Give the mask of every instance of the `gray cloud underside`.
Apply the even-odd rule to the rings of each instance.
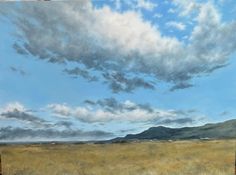
[[[144,80],[143,78],[137,77],[127,78],[124,73],[118,72],[114,72],[112,73],[103,73],[103,77],[104,77],[106,81],[104,82],[109,85],[109,88],[113,91],[111,92],[117,93],[122,91],[125,92],[132,92],[134,89],[139,88],[151,89],[155,89],[155,86],[153,82],[149,82]]]
[[[178,89],[184,89],[189,88],[195,86],[186,82],[182,82],[180,83],[175,85],[170,88],[170,91],[174,91]]]
[[[20,111],[16,109],[12,111],[10,111],[4,112],[0,114],[0,116],[6,119],[14,119],[19,120],[24,122],[28,122],[36,126],[44,126],[46,127],[51,125],[45,120],[35,116],[34,115],[23,111]]]
[[[18,54],[24,55],[28,55],[28,52],[17,44],[15,44],[17,43],[13,44],[13,47]]]
[[[221,116],[228,116],[232,114],[228,111],[224,111],[219,114]]]
[[[55,122],[54,126],[62,126],[66,128],[67,129],[71,129],[71,128],[73,125],[73,123],[69,121],[60,121],[56,123]]]
[[[48,128],[63,127],[66,129],[71,129],[71,128],[73,125],[73,123],[69,121],[63,121],[63,120],[56,122],[51,122],[43,119],[33,114],[29,113],[26,111],[20,111],[16,109],[12,111],[10,111],[4,112],[0,114],[0,116],[4,119],[14,119],[22,122],[25,124],[30,124],[29,126],[39,127]]]
[[[118,93],[122,91],[125,92],[132,92],[134,89],[139,88],[151,89],[155,89],[155,86],[153,82],[149,82],[144,80],[143,78],[135,77],[127,77],[124,73],[118,72],[113,71],[112,73],[106,72],[105,71],[102,75],[103,80],[104,78],[104,83],[107,84],[112,91],[114,93]],[[69,69],[64,69],[64,72],[68,73],[68,74],[77,77],[75,76],[80,76],[88,80],[89,81],[98,81],[99,79],[98,77],[90,74],[89,71],[86,70],[79,67],[75,67],[77,68]]]
[[[68,138],[89,139],[96,139],[110,137],[112,136],[112,133],[102,131],[98,130],[90,131],[84,131],[77,129],[71,128],[75,125],[70,121],[63,120],[55,121],[48,121],[41,118],[34,114],[35,110],[26,110],[22,104],[18,103],[13,103],[8,105],[1,110],[5,111],[0,114],[0,120],[13,119],[26,125],[24,128],[20,127],[16,128],[10,127],[0,128],[0,140],[11,140],[27,139],[31,138],[36,139],[55,139],[60,138],[64,139]]]
[[[148,104],[137,104],[130,101],[120,102],[113,98],[105,98],[107,99],[97,100],[98,101],[90,100],[85,100],[84,103],[96,110],[97,108],[101,110],[106,111],[108,115],[113,114],[114,114],[113,119],[108,117],[107,120],[116,120],[120,118],[124,120],[135,122],[139,122],[142,121],[143,123],[154,124],[159,124],[159,125],[163,124],[171,126],[172,125],[195,124],[204,119],[205,119],[204,115],[200,114],[199,113],[199,112],[193,109],[187,110],[166,110],[160,109],[153,107]],[[83,119],[84,120],[90,122],[95,122],[93,121],[88,121],[88,117],[84,116]],[[93,114],[96,115],[96,113]],[[98,121],[100,120],[95,120]]]
[[[145,104],[141,104],[131,103],[133,104],[122,103],[118,101],[114,98],[106,98],[104,99],[95,101],[91,100],[85,100],[84,103],[93,106],[98,106],[108,111],[113,112],[120,111],[118,112],[127,111],[132,111],[138,109],[144,110],[150,113],[154,113],[157,112],[151,105],[147,103]],[[175,114],[179,116],[188,116],[197,112],[196,110],[192,109],[188,110],[177,110],[167,111],[173,114]]]
[[[174,37],[163,36],[159,30],[149,22],[144,20],[138,13],[130,11],[122,13],[113,11],[108,7],[99,8],[94,8],[90,1],[75,1],[73,2],[47,2],[49,3],[35,2],[22,3],[19,5],[2,3],[0,13],[6,16],[15,24],[19,41],[14,46],[18,53],[23,54],[30,54],[41,59],[47,60],[53,63],[61,63],[72,62],[85,67],[87,71],[75,70],[71,71],[67,70],[69,74],[79,74],[83,77],[91,80],[90,72],[96,71],[100,73],[100,78],[106,79],[105,80],[114,93],[122,91],[131,92],[137,87],[153,89],[155,85],[146,80],[145,76],[151,77],[155,80],[160,80],[172,83],[174,87],[171,90],[186,88],[193,86],[189,82],[193,77],[200,76],[211,73],[215,70],[223,67],[228,61],[231,54],[235,52],[236,48],[236,35],[234,34],[236,29],[236,21],[226,23],[221,20],[220,15],[213,3],[202,3],[197,5],[196,14],[196,23],[186,44]]]
[[[50,129],[31,129],[6,127],[0,129],[0,140],[5,140],[24,139],[32,138],[37,139],[56,139],[63,138],[61,139],[72,138],[78,138],[95,139],[99,139],[113,136],[113,134],[108,132],[100,131],[91,131],[71,130],[62,130],[62,131]]]
[[[10,66],[10,70],[13,72],[17,73],[23,76],[27,75],[27,73],[23,70],[19,68],[12,66]]]
[[[139,109],[144,110],[151,113],[155,111],[154,110],[149,104],[136,104],[134,103],[131,105],[124,103],[119,102],[114,98],[106,98],[106,99],[94,101],[90,100],[85,100],[84,102],[87,104],[94,106],[98,106],[107,111],[114,113],[118,111],[120,112],[127,111],[131,111]]]
[[[158,125],[164,125],[179,124],[177,125],[191,124],[195,122],[196,121],[192,118],[191,118],[185,117],[187,118],[172,119],[167,119],[160,121],[157,122]]]
[[[79,75],[84,78],[90,81],[98,81],[98,77],[94,76],[91,76],[88,71],[85,70],[78,67],[77,67],[73,69],[64,69],[64,72],[68,73],[70,75],[77,76]]]

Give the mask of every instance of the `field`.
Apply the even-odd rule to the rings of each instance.
[[[223,140],[201,141],[194,141],[154,142],[149,141],[145,142],[140,142],[113,144],[70,144],[48,145],[16,145],[0,146],[0,151],[2,155],[2,159],[3,175],[234,175],[235,140]]]

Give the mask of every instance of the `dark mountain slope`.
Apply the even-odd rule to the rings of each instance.
[[[153,139],[161,140],[165,140],[192,139],[201,139],[205,138],[214,139],[225,139],[236,138],[236,119],[231,120],[220,123],[212,124],[207,124],[202,126],[196,127],[173,128],[163,127],[164,126],[153,127],[149,128],[149,129],[138,134],[130,134],[122,138],[117,138],[113,141],[132,140]]]

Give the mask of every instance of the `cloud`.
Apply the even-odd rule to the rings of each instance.
[[[218,115],[224,117],[225,116],[229,116],[231,113],[228,111],[224,111],[222,112]]]
[[[18,54],[24,55],[28,55],[28,54],[27,50],[23,48],[16,43],[15,44],[14,42],[13,47]]]
[[[195,86],[194,85],[184,82],[179,82],[181,83],[177,84],[170,88],[170,91],[174,91],[180,89],[185,89],[191,87]]]
[[[16,110],[22,112],[26,111],[27,109],[26,110],[25,106],[18,102],[12,102],[10,103],[9,103],[2,108],[1,107],[0,111],[4,113],[5,112],[14,112]]]
[[[180,13],[178,14],[181,16],[190,16],[195,12],[198,10],[199,10],[201,4],[196,2],[195,0],[173,0],[173,2],[177,7]]]
[[[192,118],[181,118],[177,119],[167,119],[157,122],[157,124],[162,125],[171,125],[175,124],[182,125],[191,124],[195,122],[196,121]]]
[[[155,7],[156,8],[158,5],[155,3],[150,2],[152,1],[147,0],[137,0],[137,8],[139,8],[144,9],[149,11],[153,11]]]
[[[61,126],[65,128],[66,129],[71,129],[71,128],[73,125],[73,123],[69,121],[60,121],[58,122],[53,125],[61,127],[59,126]]]
[[[116,0],[114,1],[115,3],[115,8],[116,10],[120,10],[121,8],[121,0]]]
[[[64,120],[57,118],[45,120],[33,114],[32,110],[27,109],[25,106],[18,102],[14,102],[6,105],[0,109],[0,120],[13,119],[24,124],[24,126],[17,122],[17,125],[13,125],[8,127],[4,127],[0,128],[0,140],[8,141],[12,141],[16,140],[20,141],[25,140],[29,141],[34,140],[41,139],[45,140],[58,139],[79,139],[83,140],[98,139],[102,139],[107,138],[113,136],[113,133],[97,130],[95,129],[91,131],[83,131],[77,128],[78,126],[73,123],[72,121]],[[47,109],[52,110],[51,114],[48,110],[43,110],[49,116],[56,113],[58,116],[59,112],[61,116],[67,115],[67,119],[71,113],[72,108],[67,107],[65,104],[58,105],[52,104],[47,106]]]
[[[162,18],[163,16],[163,15],[159,13],[156,13],[152,16],[155,18]]]
[[[170,13],[176,13],[176,11],[172,8],[170,8],[170,10],[169,8],[167,12]]]
[[[23,112],[16,110],[14,110],[14,111],[2,113],[0,114],[1,116],[2,117],[6,119],[15,119],[31,123],[35,125],[41,125],[47,121],[44,120],[39,118],[34,116],[34,115],[26,113],[27,112]]]
[[[98,78],[95,76],[91,76],[89,72],[85,70],[78,67],[77,67],[73,69],[64,69],[64,72],[68,73],[69,75],[73,75],[78,76],[78,75],[90,81],[98,81]]]
[[[126,1],[114,0],[115,9],[117,10],[121,10],[123,6],[127,6],[129,10],[138,10],[140,13],[140,10],[144,10],[152,12],[158,5],[155,1],[155,3],[149,0],[136,0]]]
[[[22,69],[12,66],[10,66],[10,70],[13,72],[17,73],[23,76],[27,75],[27,73]]]
[[[192,42],[191,50],[194,52],[192,53],[202,59],[207,58],[209,62],[216,62],[220,63],[213,66],[204,72],[210,72],[218,68],[224,67],[224,63],[230,53],[234,52],[236,48],[236,36],[232,35],[232,31],[236,29],[236,22],[234,21],[227,23],[222,23],[220,15],[211,3],[206,4],[201,6],[200,13],[196,19],[199,25],[194,28],[190,39]],[[205,65],[202,65],[202,69],[204,69]]]
[[[31,141],[38,140],[49,140],[54,139],[52,140],[63,139],[69,139],[92,140],[96,140],[108,138],[113,136],[113,134],[108,132],[100,131],[92,131],[72,130],[64,130],[44,129],[32,129],[20,128],[6,127],[0,129],[0,140],[6,141],[10,141],[19,140],[17,141],[27,140]]]
[[[104,73],[103,76],[105,79],[105,83],[108,84],[109,84],[109,86],[112,91],[112,92],[117,93],[122,91],[125,92],[132,92],[134,89],[142,87],[142,88],[149,89],[155,89],[155,87],[152,82],[148,82],[141,78],[137,77],[127,78],[124,73],[119,72],[115,72],[115,73],[108,74],[110,73]]]
[[[70,107],[69,107],[65,104],[49,104],[48,106],[47,104],[47,109],[54,111],[53,112],[53,113],[58,114],[61,116],[67,116],[71,115],[71,114],[70,110],[71,111]]]
[[[185,30],[186,27],[183,23],[174,21],[170,21],[166,23],[166,26],[169,27],[174,28],[178,30],[182,30],[181,31]]]
[[[153,112],[153,111],[152,107],[148,104],[137,104],[132,102],[128,100],[123,103],[118,102],[116,99],[112,98],[106,98],[106,99],[94,101],[88,100],[83,101],[87,104],[94,106],[96,106],[96,105],[102,108],[107,111],[115,113],[118,111],[120,112],[127,111],[132,111],[138,109],[146,110],[148,112]]]
[[[195,23],[186,43],[174,37],[166,36],[154,25],[137,12],[131,10],[122,12],[115,11],[106,5],[100,8],[95,8],[90,1],[58,2],[50,2],[46,3],[38,2],[33,2],[23,3],[19,6],[13,3],[8,4],[9,8],[1,4],[2,10],[2,14],[8,15],[16,27],[17,34],[20,38],[19,42],[16,42],[17,47],[34,56],[53,63],[76,63],[81,66],[85,67],[86,71],[78,70],[65,71],[70,74],[76,72],[91,81],[90,73],[96,71],[100,81],[105,81],[114,93],[122,91],[131,92],[137,88],[145,88],[154,89],[155,84],[147,80],[148,77],[154,80],[152,82],[164,81],[171,84],[175,87],[183,85],[191,84],[191,79],[205,75],[227,64],[230,56],[236,49],[236,37],[234,34],[236,27],[236,21],[227,22],[223,22],[219,13],[213,3],[200,3],[176,0],[174,2],[179,10],[182,10],[181,16],[194,15]]]
[[[37,117],[30,112],[30,110],[27,110],[23,105],[18,102],[13,102],[15,103],[10,103],[5,106],[4,108],[0,109],[0,119],[14,119],[20,121],[24,123],[33,125],[39,127],[47,127],[51,125],[45,120],[41,118]]]
[[[74,107],[63,104],[58,104],[48,105],[55,108],[49,108],[53,115],[61,117],[65,117],[68,118],[73,117],[77,119],[82,122],[89,123],[106,123],[114,121],[118,122],[125,121],[123,122],[141,123],[139,122],[148,123],[156,123],[156,121],[161,121],[169,119],[170,120],[176,120],[182,118],[198,118],[199,114],[193,110],[169,110],[156,108],[152,107],[148,104],[138,104],[128,100],[121,102],[118,101],[113,98],[109,98],[95,101],[91,100],[85,100],[85,106],[78,106]],[[62,110],[67,109],[66,113]]]

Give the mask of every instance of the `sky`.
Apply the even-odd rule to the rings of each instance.
[[[235,75],[236,67],[236,3],[232,0],[144,0],[70,1],[33,1],[0,2],[0,141],[49,141],[104,140],[140,132],[154,126],[178,127],[193,126],[219,122],[236,118],[236,79]]]

